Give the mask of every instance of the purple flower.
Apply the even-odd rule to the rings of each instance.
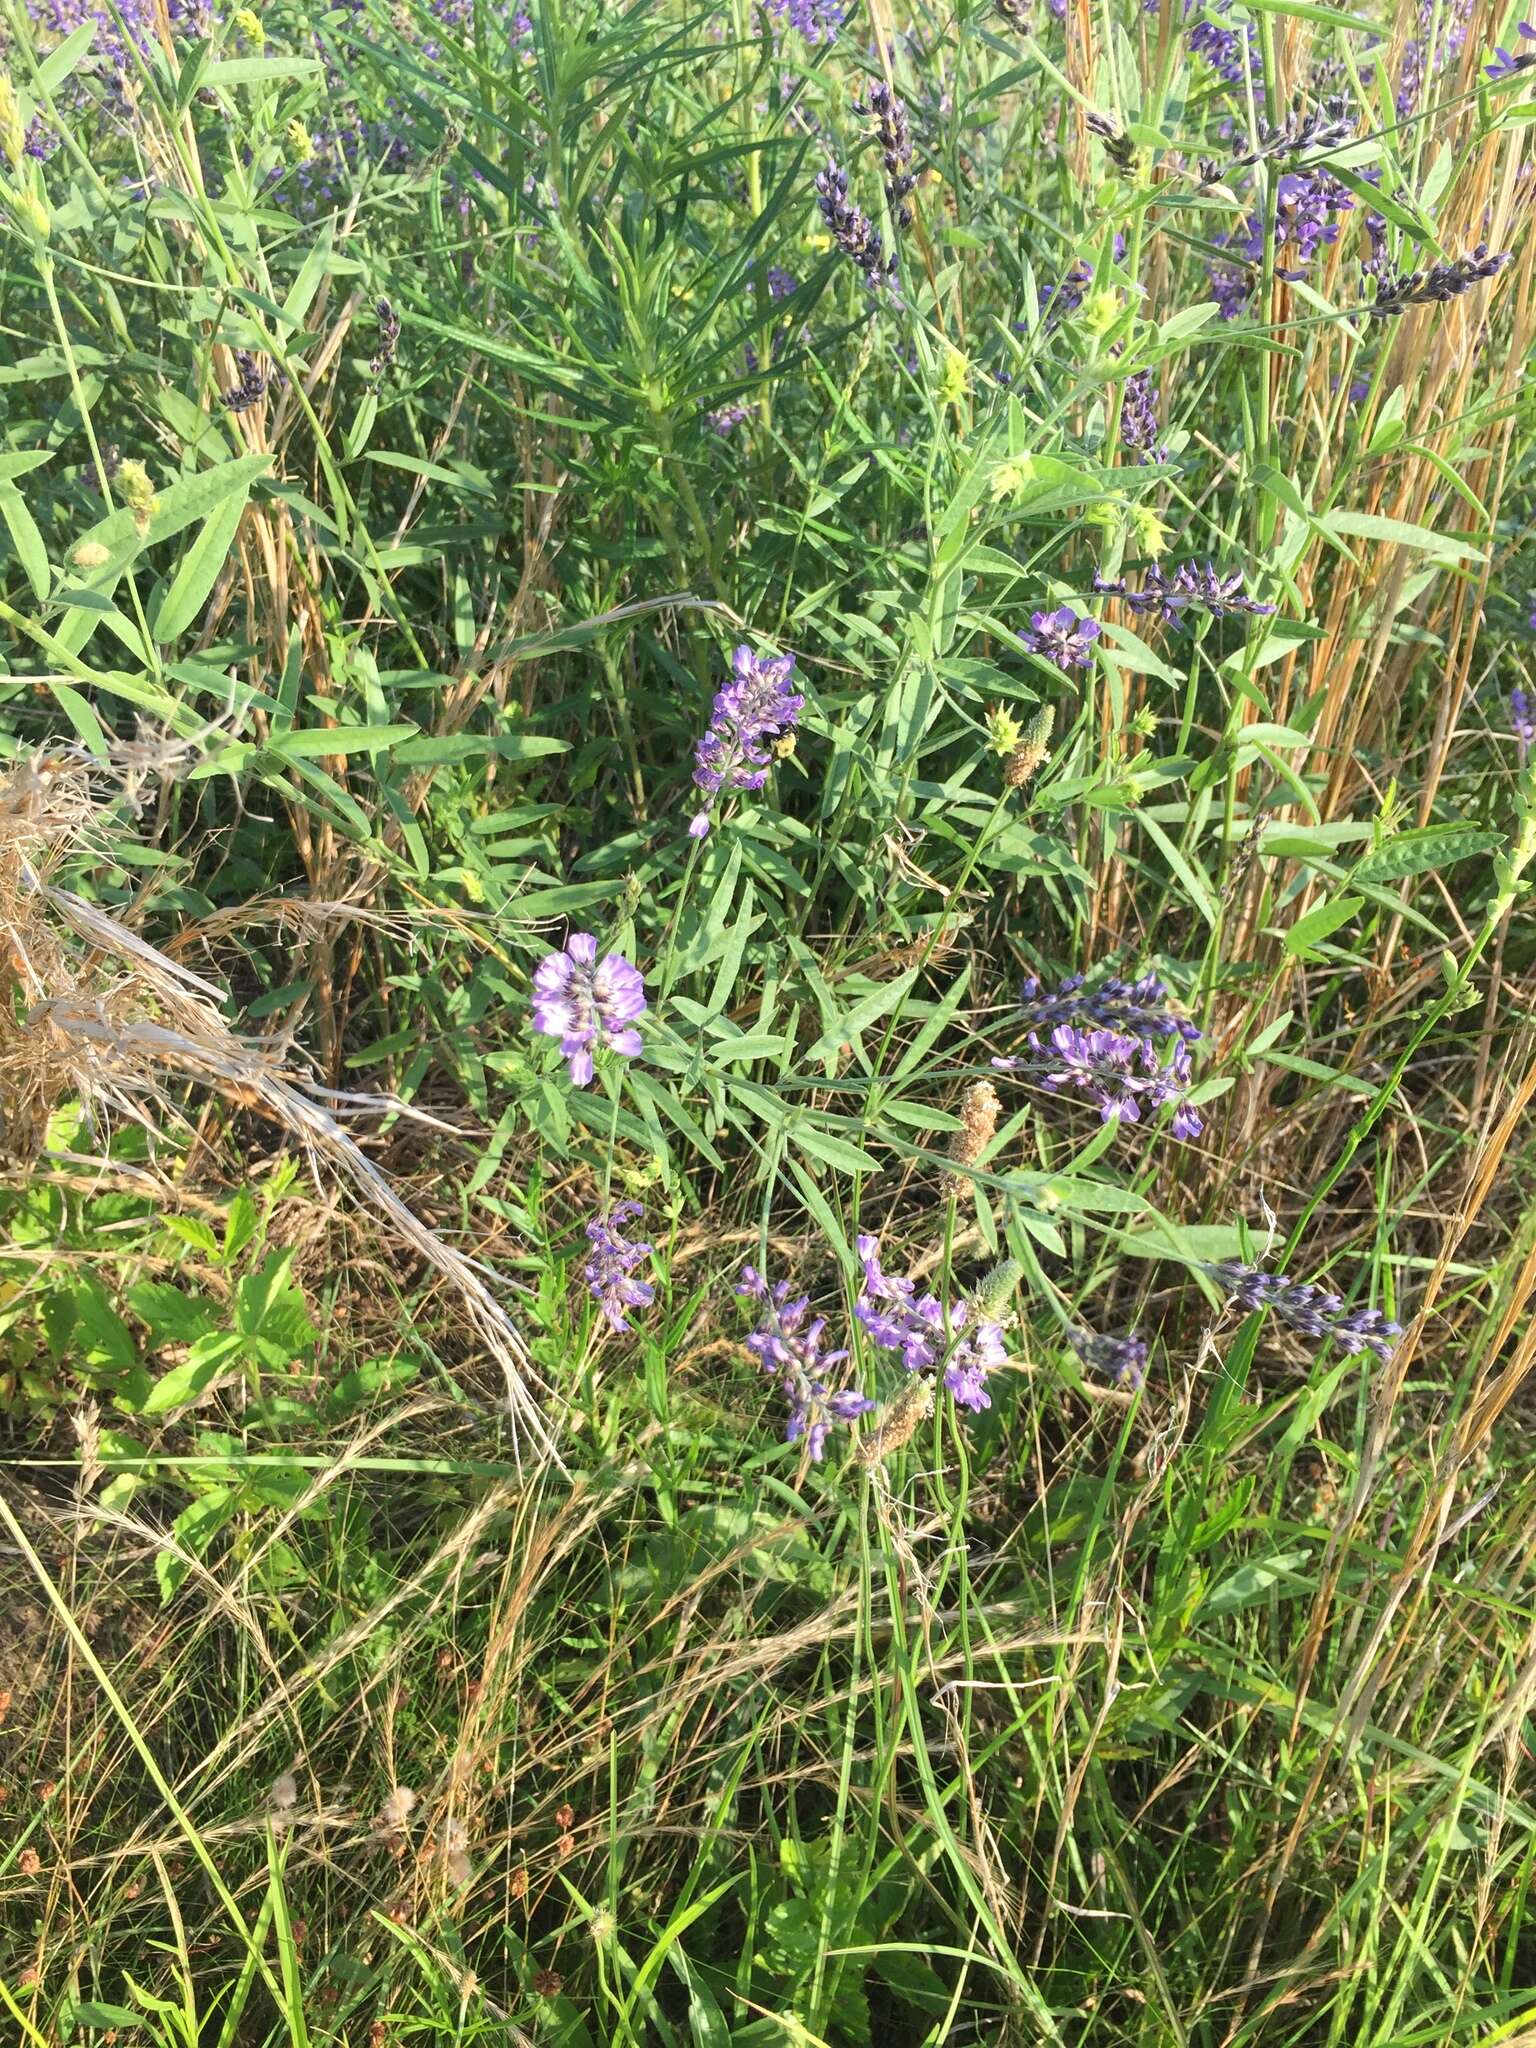
[[[764,742],[793,728],[803,708],[805,697],[793,690],[794,656],[758,656],[743,644],[732,653],[732,679],[715,696],[710,724],[695,746],[694,782],[710,799],[692,819],[688,834],[699,839],[709,832],[712,803],[722,790],[754,791],[766,784],[771,757]]]
[[[806,43],[813,46],[833,43],[846,19],[846,10],[831,0],[770,0],[770,11],[776,19],[787,19],[790,26],[798,32]]]
[[[535,970],[532,1020],[536,1031],[559,1039],[574,1085],[587,1086],[594,1076],[593,1048],[600,1045],[631,1058],[643,1051],[641,1036],[632,1026],[647,1007],[640,971],[622,955],[610,952],[597,962],[597,940],[592,933],[573,933],[562,952],[548,954]]]
[[[1341,1298],[1311,1284],[1295,1283],[1238,1262],[1207,1263],[1202,1269],[1224,1289],[1231,1302],[1246,1313],[1268,1307],[1303,1336],[1334,1339],[1346,1353],[1354,1354],[1370,1348],[1383,1362],[1391,1356],[1401,1326],[1372,1309],[1347,1310]]]
[[[1225,322],[1237,319],[1245,311],[1253,291],[1256,274],[1252,269],[1228,264],[1207,266],[1207,282],[1211,297],[1218,306],[1220,316]]]
[[[831,1368],[848,1359],[847,1350],[825,1351],[821,1348],[827,1321],[822,1316],[808,1320],[809,1297],[790,1298],[790,1284],[785,1280],[771,1285],[750,1265],[744,1267],[735,1293],[760,1303],[758,1323],[745,1342],[765,1372],[776,1378],[790,1408],[784,1436],[791,1444],[804,1438],[811,1461],[820,1463],[833,1424],[850,1422],[873,1409],[875,1403],[853,1390],[830,1391],[826,1376]]]
[[[1532,745],[1536,740],[1536,711],[1527,692],[1518,686],[1510,691],[1510,710],[1521,766],[1525,763]],[[1532,621],[1536,624],[1536,612]]]
[[[1167,1007],[1167,991],[1155,974],[1131,984],[1112,978],[1091,992],[1084,989],[1081,977],[1068,978],[1054,995],[1043,994],[1033,977],[1025,986],[1023,1014],[1029,1026],[1026,1052],[992,1060],[995,1069],[1023,1074],[1053,1094],[1067,1089],[1085,1094],[1099,1109],[1102,1121],[1140,1122],[1143,1110],[1172,1105],[1171,1133],[1181,1141],[1200,1135],[1204,1123],[1185,1095],[1193,1081],[1191,1048],[1202,1036],[1196,1026]]]
[[[913,216],[908,199],[917,182],[911,168],[913,145],[907,113],[902,101],[881,81],[870,88],[867,103],[854,109],[875,116],[886,179],[885,188],[890,218],[898,232],[911,225]]]
[[[722,439],[728,438],[735,428],[754,416],[757,409],[753,404],[733,403],[705,413],[703,417],[704,424],[710,432]]]
[[[650,1282],[631,1278],[635,1268],[653,1253],[651,1243],[626,1238],[622,1227],[644,1214],[640,1202],[623,1200],[607,1213],[589,1220],[584,1231],[593,1250],[584,1267],[584,1277],[605,1318],[615,1330],[629,1328],[625,1309],[650,1306],[656,1290]]]
[[[1097,1334],[1079,1328],[1068,1331],[1069,1341],[1083,1363],[1102,1373],[1116,1385],[1135,1390],[1143,1386],[1148,1352],[1147,1342],[1133,1335],[1119,1337]]]
[[[1120,437],[1126,447],[1136,453],[1139,461],[1145,463],[1164,463],[1168,452],[1159,442],[1160,426],[1150,370],[1134,372],[1126,380],[1123,388],[1120,421]]]
[[[985,1382],[989,1373],[1008,1362],[1002,1324],[976,1310],[971,1302],[960,1300],[947,1307],[932,1293],[919,1294],[913,1279],[887,1275],[880,1264],[880,1241],[877,1235],[861,1234],[855,1243],[866,1276],[854,1315],[879,1348],[899,1354],[907,1371],[917,1373],[941,1369],[943,1382],[958,1405],[975,1413],[991,1405]]]
[[[1248,597],[1244,588],[1245,579],[1242,571],[1219,572],[1212,562],[1185,562],[1171,576],[1156,562],[1145,571],[1141,590],[1130,589],[1123,581],[1094,576],[1094,592],[1116,596],[1138,615],[1156,613],[1167,622],[1177,622],[1190,607],[1217,617],[1238,614],[1265,616],[1274,615],[1277,606]]]
[[[1207,19],[1202,19],[1188,34],[1187,40],[1191,52],[1203,58],[1228,85],[1240,86],[1250,76],[1256,89],[1262,87],[1262,58],[1257,27],[1250,24],[1241,29],[1226,29]],[[1224,14],[1229,11],[1229,0],[1218,0],[1210,12]]]
[[[1018,636],[1026,650],[1041,655],[1066,672],[1075,666],[1087,666],[1093,659],[1093,644],[1101,634],[1101,627],[1096,620],[1078,615],[1070,606],[1064,605],[1052,612],[1034,612],[1030,626]]]
[[[1042,286],[1039,293],[1040,304],[1046,316],[1045,325],[1053,329],[1060,321],[1080,309],[1085,294],[1095,275],[1094,265],[1086,260],[1079,260],[1059,282]]]
[[[1513,55],[1504,46],[1496,46],[1496,61],[1484,66],[1485,73],[1491,79],[1498,79],[1516,74],[1536,65],[1536,51],[1524,52]],[[1523,21],[1517,24],[1517,33],[1523,39],[1536,41],[1536,25]]]

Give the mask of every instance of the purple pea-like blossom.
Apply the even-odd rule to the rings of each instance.
[[[793,688],[795,665],[794,656],[759,656],[743,644],[732,653],[732,679],[715,696],[710,724],[696,745],[694,781],[709,800],[690,822],[689,835],[700,839],[709,832],[711,807],[722,791],[755,791],[766,784],[771,757],[766,744],[795,726],[806,699]]]
[[[821,1462],[833,1425],[850,1422],[873,1409],[876,1404],[853,1389],[831,1390],[827,1381],[831,1369],[847,1360],[848,1350],[824,1351],[825,1317],[808,1318],[809,1297],[791,1298],[790,1283],[781,1280],[771,1286],[754,1267],[745,1265],[735,1293],[759,1303],[757,1326],[744,1342],[766,1372],[777,1380],[789,1407],[784,1439],[792,1444],[804,1439],[811,1462]]]
[[[728,439],[736,428],[754,416],[757,410],[755,405],[744,403],[732,403],[703,414],[703,422],[707,429],[718,438]]]
[[[1451,0],[1448,6],[1440,0],[1420,0],[1418,11],[1419,34],[1405,44],[1395,105],[1399,121],[1406,121],[1416,110],[1426,79],[1447,67],[1461,52],[1468,33],[1473,0]],[[1434,35],[1437,13],[1440,17],[1438,39]]]
[[[634,1023],[647,1009],[642,976],[625,956],[609,952],[598,962],[596,937],[590,933],[573,933],[562,951],[548,954],[535,970],[532,1021],[537,1032],[558,1038],[574,1085],[587,1086],[594,1077],[593,1049],[601,1046],[630,1058],[639,1055],[644,1047]]]
[[[1390,1357],[1402,1327],[1371,1308],[1348,1310],[1340,1297],[1308,1283],[1296,1283],[1239,1262],[1207,1263],[1202,1269],[1223,1288],[1232,1304],[1246,1313],[1268,1307],[1301,1335],[1317,1339],[1331,1338],[1349,1355],[1369,1349],[1384,1361]]]
[[[1124,581],[1095,575],[1094,592],[1119,598],[1136,615],[1156,614],[1166,622],[1177,623],[1190,609],[1217,617],[1233,615],[1270,616],[1276,612],[1276,605],[1247,596],[1243,571],[1219,572],[1211,561],[1182,563],[1171,575],[1155,562],[1146,570],[1140,590],[1129,588]]]
[[[1033,977],[1025,986],[1022,1009],[1028,1032],[1025,1052],[993,1059],[993,1068],[1027,1077],[1049,1092],[1076,1091],[1098,1106],[1102,1121],[1141,1122],[1143,1111],[1172,1106],[1171,1132],[1180,1141],[1200,1136],[1204,1123],[1186,1095],[1193,1081],[1192,1046],[1202,1037],[1197,1027],[1168,1007],[1168,992],[1158,977],[1149,974],[1130,984],[1111,978],[1092,991],[1084,988],[1081,977],[1069,977],[1054,994],[1045,994]]]
[[[1521,765],[1525,764],[1536,736],[1536,708],[1526,690],[1517,686],[1510,691],[1510,712]],[[1532,613],[1532,622],[1536,625],[1536,612]]]
[[[1088,288],[1094,280],[1095,266],[1082,258],[1058,282],[1045,284],[1040,288],[1039,297],[1047,328],[1054,328],[1063,319],[1079,310]]]
[[[1227,29],[1208,19],[1202,19],[1187,33],[1189,51],[1204,60],[1227,85],[1240,87],[1251,78],[1256,92],[1262,88],[1262,55],[1257,27],[1250,23],[1243,28]],[[1229,12],[1229,0],[1218,0],[1210,12],[1224,15]],[[1187,14],[1199,0],[1186,0]]]
[[[592,1251],[584,1267],[585,1280],[605,1319],[618,1331],[630,1328],[625,1310],[650,1306],[655,1294],[654,1284],[633,1277],[636,1268],[654,1252],[651,1243],[625,1236],[625,1227],[643,1215],[642,1205],[634,1200],[618,1202],[611,1210],[588,1221],[584,1229]]]
[[[1144,1384],[1148,1347],[1146,1341],[1132,1334],[1122,1337],[1093,1333],[1081,1328],[1068,1331],[1068,1340],[1083,1363],[1106,1376],[1114,1385],[1135,1391]]]
[[[1491,79],[1496,80],[1515,75],[1536,65],[1536,50],[1523,51],[1513,54],[1503,46],[1496,46],[1495,61],[1484,66],[1485,74]],[[1524,40],[1536,42],[1536,27],[1529,22],[1523,21],[1517,24],[1517,34]]]
[[[243,413],[258,404],[268,388],[269,378],[258,357],[250,351],[236,349],[234,356],[238,377],[236,384],[220,393],[220,403],[231,413]]]
[[[879,1236],[861,1233],[855,1244],[864,1272],[864,1286],[855,1307],[856,1318],[879,1348],[899,1354],[908,1373],[938,1372],[957,1405],[974,1413],[991,1406],[986,1384],[989,1373],[1008,1362],[1002,1323],[981,1314],[970,1301],[958,1300],[946,1307],[933,1293],[919,1293],[912,1278],[887,1275],[881,1265]]]
[[[1021,643],[1027,651],[1040,655],[1065,672],[1091,663],[1096,642],[1102,630],[1098,621],[1080,615],[1069,606],[1063,605],[1053,611],[1032,613],[1030,625],[1018,635]]]

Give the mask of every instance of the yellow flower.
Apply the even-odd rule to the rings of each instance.
[[[1141,552],[1156,560],[1166,551],[1170,534],[1155,510],[1147,504],[1137,504],[1130,508],[1130,519],[1137,546]]]
[[[232,19],[235,26],[246,40],[258,48],[264,45],[265,39],[264,28],[258,17],[248,8],[240,8],[234,12]]]

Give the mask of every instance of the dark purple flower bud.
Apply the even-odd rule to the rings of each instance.
[[[1083,1363],[1106,1376],[1113,1384],[1135,1391],[1143,1385],[1149,1348],[1145,1341],[1133,1335],[1122,1337],[1098,1334],[1079,1328],[1068,1332],[1069,1341]]]
[[[239,375],[238,382],[220,394],[220,401],[226,409],[233,413],[240,413],[250,409],[260,402],[268,387],[269,379],[257,356],[246,350],[235,350],[235,362]]]
[[[639,1056],[644,1046],[634,1023],[647,1008],[642,977],[633,964],[620,954],[610,953],[597,961],[597,940],[592,933],[573,933],[562,952],[549,953],[535,970],[532,1021],[537,1032],[558,1038],[574,1085],[587,1086],[594,1076],[593,1049],[600,1045],[628,1057]]]
[[[1224,1289],[1232,1303],[1246,1313],[1267,1307],[1303,1336],[1319,1339],[1330,1338],[1352,1355],[1368,1348],[1384,1361],[1390,1357],[1402,1327],[1372,1308],[1347,1310],[1339,1297],[1311,1284],[1289,1282],[1281,1276],[1235,1262],[1208,1263],[1202,1269]]]
[[[1308,148],[1330,149],[1348,141],[1354,134],[1357,124],[1355,114],[1347,98],[1333,97],[1325,101],[1321,111],[1304,116],[1296,109],[1281,124],[1275,125],[1262,118],[1256,122],[1256,141],[1232,159],[1231,169],[1235,170],[1270,158],[1299,155]]]
[[[713,803],[722,791],[755,791],[767,782],[771,756],[766,743],[792,729],[804,707],[805,697],[794,689],[794,656],[757,656],[744,644],[732,653],[732,678],[715,696],[710,724],[696,745],[694,781],[709,799],[689,824],[689,835],[698,839],[709,833]]]
[[[907,113],[902,101],[882,81],[870,87],[867,103],[855,106],[855,110],[875,117],[885,173],[885,190],[891,220],[898,231],[910,226],[913,216],[908,197],[916,185],[916,176],[911,170],[913,146]]]
[[[733,403],[705,413],[703,417],[704,424],[710,432],[722,439],[729,438],[735,428],[754,416],[757,410],[756,406],[744,403]]]
[[[1099,621],[1078,615],[1070,606],[1063,605],[1053,612],[1033,612],[1029,627],[1019,634],[1020,641],[1027,651],[1041,655],[1064,671],[1089,665],[1093,659],[1094,643],[1101,635]]]
[[[584,1268],[584,1277],[606,1320],[616,1329],[628,1329],[626,1309],[650,1306],[656,1292],[651,1282],[633,1278],[634,1269],[653,1254],[651,1243],[627,1238],[622,1227],[643,1215],[641,1203],[623,1200],[604,1215],[591,1219],[584,1228],[592,1250]]]
[[[1122,172],[1128,175],[1134,173],[1137,160],[1135,150],[1128,137],[1114,121],[1091,109],[1085,116],[1085,123],[1089,130],[1099,138],[1110,161]]]
[[[399,317],[388,298],[382,296],[376,303],[376,317],[378,329],[378,340],[375,353],[370,362],[370,373],[377,381],[394,363],[401,329]]]
[[[859,270],[872,290],[894,288],[897,264],[894,252],[887,260],[879,227],[848,198],[848,174],[832,162],[816,178],[817,199],[824,220],[837,246]]]
[[[1509,252],[1490,254],[1485,244],[1480,244],[1471,252],[1449,262],[1437,262],[1427,270],[1401,274],[1394,278],[1384,273],[1376,275],[1376,299],[1363,308],[1370,317],[1399,317],[1410,305],[1444,303],[1471,290],[1477,283],[1491,279],[1510,259]]]
[[[1120,420],[1120,437],[1124,445],[1136,454],[1139,462],[1160,464],[1168,460],[1168,450],[1159,443],[1160,426],[1150,370],[1141,370],[1128,377],[1123,387]]]
[[[1039,294],[1047,328],[1053,328],[1080,308],[1085,294],[1095,275],[1094,264],[1080,259],[1059,283],[1043,285]]]

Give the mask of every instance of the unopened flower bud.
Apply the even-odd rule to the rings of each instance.
[[[118,494],[133,516],[135,527],[141,535],[146,532],[158,506],[158,499],[146,468],[142,462],[130,460],[120,464],[115,481]]]
[[[18,101],[8,72],[0,68],[0,150],[13,172],[20,172],[25,148],[25,129]]]
[[[51,217],[45,202],[29,186],[11,194],[13,208],[17,219],[24,226],[30,228],[39,240],[47,240],[51,234]]]
[[[248,8],[239,8],[232,16],[233,23],[243,37],[255,47],[262,47],[265,42],[265,30],[259,18]]]
[[[1023,1273],[1022,1263],[1014,1259],[1007,1259],[994,1266],[984,1277],[969,1297],[972,1306],[981,1320],[991,1322],[1003,1322],[1010,1312],[1013,1297]]]
[[[302,119],[294,118],[287,123],[284,132],[284,148],[286,159],[290,165],[297,166],[309,161],[315,153],[312,138]]]

